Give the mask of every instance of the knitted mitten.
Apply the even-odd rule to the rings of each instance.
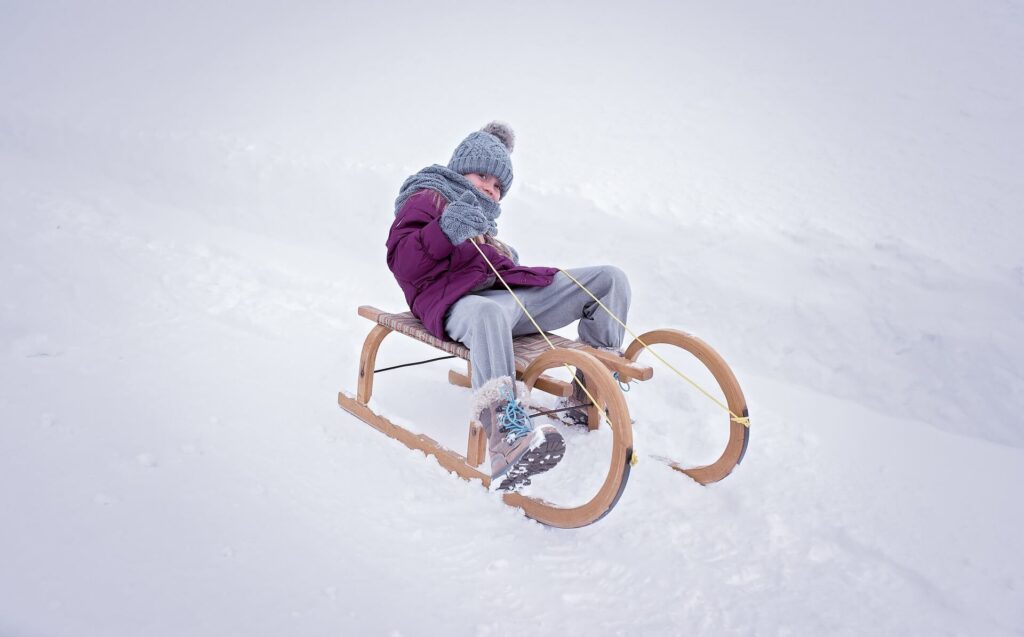
[[[448,204],[443,212],[439,222],[442,230],[454,246],[472,237],[486,233],[490,229],[491,222],[482,211],[477,203],[476,198],[472,193],[467,191],[459,199]]]

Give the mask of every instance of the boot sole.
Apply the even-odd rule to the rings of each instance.
[[[565,449],[565,442],[561,435],[556,431],[545,432],[544,440],[540,445],[527,451],[503,476],[503,480],[496,489],[500,491],[511,491],[530,484],[533,476],[546,472],[558,464],[564,455]]]

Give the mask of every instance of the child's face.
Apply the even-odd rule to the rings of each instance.
[[[501,189],[497,178],[492,175],[487,175],[479,173],[468,173],[464,176],[477,188],[493,200],[498,201],[501,195]]]

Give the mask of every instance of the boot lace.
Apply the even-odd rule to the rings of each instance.
[[[509,444],[528,434],[532,431],[529,419],[525,411],[513,394],[508,388],[502,386],[501,390],[503,398],[506,402],[501,417],[501,430],[507,433],[506,440]]]

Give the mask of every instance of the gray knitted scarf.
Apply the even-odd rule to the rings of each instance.
[[[395,215],[397,216],[407,199],[417,192],[425,188],[436,191],[450,203],[459,199],[464,193],[469,192],[473,194],[485,216],[489,219],[491,228],[487,233],[494,237],[497,233],[496,219],[501,215],[500,205],[482,193],[464,176],[442,165],[435,164],[421,170],[407,178],[401,187],[399,195],[395,202]]]

